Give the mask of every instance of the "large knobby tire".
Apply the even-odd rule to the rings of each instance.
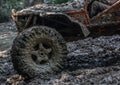
[[[49,74],[53,74],[59,71],[63,68],[63,66],[66,56],[67,51],[66,44],[62,36],[54,29],[48,27],[42,26],[36,26],[29,28],[23,32],[18,35],[15,39],[13,43],[11,54],[12,58],[13,64],[16,70],[21,74],[28,77],[34,77],[38,75],[41,76],[45,76]]]

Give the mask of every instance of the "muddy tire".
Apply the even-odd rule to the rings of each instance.
[[[13,43],[11,54],[12,58],[13,64],[15,68],[19,73],[28,77],[34,77],[38,75],[41,76],[45,76],[49,74],[53,74],[59,71],[63,68],[63,64],[64,64],[67,51],[65,42],[62,36],[54,29],[48,27],[42,26],[35,26],[33,27],[32,27],[19,34],[15,39]]]

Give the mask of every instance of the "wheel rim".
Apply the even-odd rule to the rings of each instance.
[[[36,39],[33,44],[34,45],[32,45],[28,48],[30,49],[29,52],[31,58],[33,62],[37,64],[38,65],[43,65],[49,63],[50,59],[51,61],[52,55],[54,55],[52,44],[52,40],[47,39],[43,38],[38,38],[40,39]]]

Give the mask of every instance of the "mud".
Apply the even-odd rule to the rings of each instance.
[[[24,14],[25,12],[25,14],[28,13],[39,13],[52,12],[61,12],[73,10],[77,10],[81,8],[83,8],[84,4],[83,6],[84,2],[84,0],[71,0],[65,3],[59,4],[38,4],[34,6],[27,8],[17,12],[18,13]]]
[[[17,80],[18,85],[98,85],[102,84],[107,85],[119,85],[120,83],[120,61],[119,63],[120,57],[120,35],[114,35],[110,36],[103,36],[96,38],[90,38],[90,37],[83,40],[81,40],[70,42],[67,43],[67,47],[69,52],[67,57],[67,61],[65,62],[64,67],[65,67],[61,73],[57,73],[53,75],[50,75],[46,77],[41,78],[39,76],[32,79],[25,79],[24,81],[18,82]],[[13,40],[17,34],[15,25],[13,24],[15,23],[2,23],[4,24],[0,24],[0,83],[1,85],[5,85],[8,83],[6,83],[8,79],[17,74],[18,74],[15,70],[11,61],[10,53],[10,49]]]
[[[80,40],[72,42],[67,43],[67,46],[69,51],[68,58],[68,62],[66,63],[66,67],[72,67],[69,69],[73,68],[71,69],[84,68],[82,67],[87,68],[91,68],[104,66],[108,66],[113,64],[120,60],[120,36],[118,35],[115,35],[111,36],[102,36],[98,38],[89,38],[82,40]]]
[[[11,45],[13,40],[15,37],[17,33],[17,29],[16,28],[15,23],[11,22],[9,23],[1,23],[0,26],[0,51],[4,51],[10,48]]]

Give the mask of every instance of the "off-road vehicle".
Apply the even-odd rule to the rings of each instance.
[[[83,7],[82,7],[78,5],[75,6],[70,3],[59,5],[40,4],[35,6],[18,11],[12,10],[12,15],[13,19],[15,22],[18,30],[18,34],[13,43],[11,54],[12,58],[13,64],[16,70],[21,74],[29,77],[33,77],[37,75],[42,76],[55,73],[63,69],[64,62],[66,61],[67,53],[66,41],[76,40],[78,39],[82,39],[88,36],[97,37],[95,36],[105,35],[109,35],[119,31],[120,29],[120,15],[119,17],[120,11],[120,0],[116,2],[111,6],[107,9],[90,19],[87,10],[87,2],[85,2]]]

